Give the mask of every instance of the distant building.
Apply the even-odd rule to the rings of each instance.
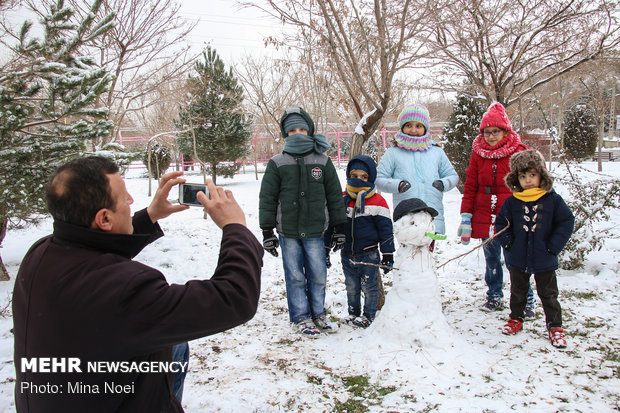
[[[533,129],[519,134],[523,143],[533,149],[535,149],[544,154],[549,153],[549,147],[552,143],[552,139],[548,132],[540,129]]]

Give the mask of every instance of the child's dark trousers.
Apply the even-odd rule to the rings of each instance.
[[[358,254],[352,255],[348,255],[343,252],[341,256],[347,294],[348,308],[349,315],[359,316],[361,311],[361,295],[362,291],[364,295],[364,300],[363,315],[370,321],[374,320],[377,310],[379,296],[378,279],[378,268],[371,264],[379,265],[380,261],[380,255],[377,247]],[[354,264],[350,261],[361,262],[361,264]],[[367,263],[372,265],[364,265]]]
[[[558,327],[562,327],[561,307],[558,300],[558,292],[556,272],[553,270],[534,274],[537,292],[542,304],[546,319],[546,323],[547,329]],[[511,287],[510,306],[510,318],[523,321],[524,317],[524,312],[527,301],[527,294],[529,287],[530,274],[525,273],[515,268],[510,268]]]

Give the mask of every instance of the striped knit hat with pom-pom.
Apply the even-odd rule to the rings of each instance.
[[[430,115],[428,110],[425,106],[418,104],[413,104],[405,107],[401,112],[399,116],[399,128],[401,132],[405,123],[413,121],[416,121],[424,125],[425,129],[425,133],[428,133],[430,129]]]
[[[394,136],[395,142],[398,147],[409,150],[418,151],[424,151],[428,149],[432,146],[432,141],[430,131],[430,117],[428,109],[425,106],[417,104],[405,106],[399,116],[399,126],[400,130]],[[405,124],[413,121],[421,123],[424,127],[425,131],[423,136],[411,136],[404,133],[402,129]]]

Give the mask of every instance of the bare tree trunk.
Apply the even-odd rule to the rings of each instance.
[[[258,173],[257,158],[256,143],[254,146],[254,162],[255,176],[255,180],[258,180]]]
[[[602,172],[603,168],[602,167],[602,155],[604,132],[604,116],[601,116],[600,119],[599,135],[598,144],[598,172]]]
[[[150,197],[152,194],[151,175],[152,177],[151,162],[151,144],[152,142],[150,138],[147,144],[147,172],[149,181],[148,190],[148,196]]]
[[[6,234],[7,227],[8,221],[6,217],[0,217],[0,246],[1,246]],[[10,278],[9,274],[7,270],[2,261],[2,259],[0,255],[0,281],[8,281]]]
[[[610,141],[613,139],[615,114],[616,89],[617,85],[617,80],[614,79],[612,82],[612,88],[611,103],[609,117],[609,126],[608,137]]]
[[[156,173],[157,180],[159,183],[159,179],[161,175],[160,169],[158,161],[158,157],[156,155],[155,159],[156,167]]]
[[[213,163],[210,164],[211,168],[211,180],[212,180],[214,185],[216,185],[216,178],[217,174],[216,167],[217,169],[217,164]]]
[[[564,147],[564,106],[563,102],[562,102],[559,107],[558,120],[558,132],[560,139],[560,149],[563,153]]]
[[[361,135],[357,133],[353,133],[352,138],[352,140],[350,150],[349,159],[357,155],[362,154],[363,149],[363,145],[366,140],[364,135]]]
[[[379,126],[388,105],[388,99],[384,99],[381,110],[376,110],[365,119],[365,123],[361,126],[365,134],[354,132],[352,136],[352,141],[349,155],[349,159],[355,156],[363,153],[363,144],[375,133]]]

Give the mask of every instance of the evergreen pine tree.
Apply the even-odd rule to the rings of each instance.
[[[179,120],[176,125],[180,128],[191,128],[191,131],[178,140],[179,150],[183,153],[194,154],[194,136],[196,143],[196,150],[197,160],[209,165],[212,180],[215,184],[217,175],[232,176],[240,167],[233,163],[249,154],[249,142],[251,134],[249,121],[243,113],[241,105],[243,98],[243,91],[231,69],[226,70],[225,65],[214,50],[209,47],[203,53],[204,61],[197,61],[195,65],[196,74],[188,79],[189,103],[180,109]],[[222,166],[221,162],[233,162],[232,166]]]
[[[566,155],[569,159],[578,160],[584,159],[593,156],[596,150],[598,139],[598,133],[597,120],[595,115],[591,109],[585,105],[581,104],[573,107],[565,114],[564,135],[564,147]]]
[[[464,185],[466,176],[465,173],[469,163],[472,151],[472,145],[474,140],[479,134],[479,126],[486,109],[481,103],[466,95],[460,94],[457,98],[457,100],[453,107],[453,111],[448,120],[448,122],[443,131],[444,137],[443,144],[443,148],[455,169],[459,177],[458,189],[463,192]]]
[[[107,120],[107,108],[95,108],[97,97],[107,89],[112,77],[96,64],[92,57],[81,55],[81,46],[111,29],[112,14],[100,19],[96,18],[102,0],[96,0],[85,20],[77,23],[73,22],[74,10],[65,6],[63,0],[56,3],[43,3],[48,9],[43,20],[43,38],[31,38],[29,34],[33,23],[27,21],[23,25],[11,61],[0,70],[0,195],[0,246],[4,237],[9,222],[16,224],[36,221],[37,215],[47,211],[44,196],[44,187],[47,179],[56,168],[71,158],[81,156],[84,150],[84,142],[109,133],[113,123]],[[0,278],[9,276],[0,259]]]

